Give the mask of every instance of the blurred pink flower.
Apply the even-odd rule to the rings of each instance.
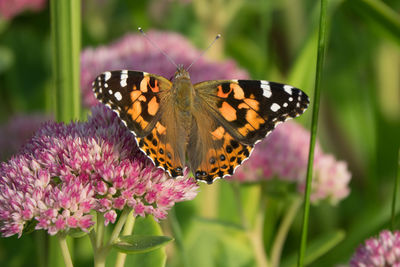
[[[389,266],[400,267],[400,232],[397,231],[393,233],[387,230],[383,230],[385,231],[380,232],[379,237],[375,238],[371,238],[365,241],[365,244],[359,246],[355,253],[352,257],[350,261],[350,267],[372,267]]]
[[[4,19],[9,20],[21,13],[27,10],[38,11],[39,11],[45,8],[47,1],[48,0],[0,0],[0,14]]]
[[[129,34],[109,46],[104,46],[96,48],[88,48],[83,51],[81,55],[81,85],[84,104],[87,106],[92,106],[98,103],[92,91],[91,84],[97,75],[105,71],[124,69],[143,71],[160,75],[171,78],[176,70],[176,67],[155,47],[139,33],[135,34]],[[177,33],[170,32],[150,31],[146,35],[154,42],[178,64],[182,64],[187,67],[201,54],[201,50],[196,49],[185,37]],[[220,79],[243,79],[248,78],[247,72],[237,67],[234,61],[230,60],[222,62],[210,62],[203,57],[194,64],[190,70],[191,79],[193,83],[207,80]]]
[[[6,123],[0,126],[0,160],[4,160],[13,154],[15,154],[21,147],[34,133],[44,122],[51,119],[51,116],[38,113],[34,114],[20,114],[10,117]]]
[[[294,122],[285,122],[277,127],[268,137],[256,145],[250,157],[242,166],[238,168],[232,179],[236,179],[243,182],[248,182],[271,179],[275,177],[282,180],[297,183],[299,192],[303,192],[307,167],[310,133],[300,125]],[[315,203],[323,199],[327,199],[333,204],[346,197],[349,193],[348,183],[349,183],[351,176],[345,163],[336,161],[333,156],[323,154],[319,144],[317,143],[315,148],[314,175],[311,198],[312,202]]]
[[[49,122],[44,125],[23,148],[20,154],[0,166],[0,231],[3,236],[21,235],[25,226],[31,223],[36,224],[35,229],[46,229],[50,235],[62,230],[67,231],[73,228],[78,228],[87,232],[94,223],[91,212],[95,210],[104,214],[105,224],[115,223],[117,211],[127,207],[134,209],[134,216],[152,214],[157,219],[165,218],[169,209],[177,202],[192,199],[196,196],[198,187],[195,181],[185,176],[172,179],[161,170],[154,167],[150,160],[139,151],[134,137],[111,110],[100,105],[92,108],[92,115],[87,121],[67,124]]]

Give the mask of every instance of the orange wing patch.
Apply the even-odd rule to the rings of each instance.
[[[237,118],[236,111],[231,105],[226,102],[223,102],[221,108],[219,108],[219,110],[221,114],[226,120],[230,122],[236,120]]]
[[[156,114],[159,108],[159,104],[156,97],[154,95],[150,101],[149,100],[148,107],[148,113],[153,116]]]

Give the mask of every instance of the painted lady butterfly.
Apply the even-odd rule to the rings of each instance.
[[[94,92],[97,98],[116,112],[127,127],[134,133],[139,147],[153,161],[155,165],[162,168],[174,177],[182,175],[186,160],[196,179],[204,181],[210,184],[216,179],[233,174],[236,168],[248,158],[255,144],[269,134],[275,127],[279,123],[298,116],[304,112],[308,106],[309,100],[306,94],[300,90],[291,86],[272,82],[256,80],[216,80],[202,82],[192,85],[188,71],[179,65],[172,82],[161,76],[143,72],[123,70],[105,72],[97,77],[93,83]]]

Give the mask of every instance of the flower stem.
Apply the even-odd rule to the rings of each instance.
[[[255,259],[258,267],[268,267],[269,265],[266,253],[265,252],[264,244],[263,239],[263,231],[265,215],[266,198],[262,196],[260,206],[255,219],[254,228],[251,230],[247,231],[249,239],[253,247],[253,248],[255,255]]]
[[[105,249],[109,250],[114,241],[117,239],[121,232],[123,226],[124,226],[129,214],[130,214],[131,209],[129,208],[124,208],[115,226],[110,238],[107,243],[105,247]]]
[[[54,109],[57,120],[66,122],[71,120],[79,118],[80,112],[80,67],[80,29],[81,21],[80,17],[81,13],[80,11],[81,1],[79,0],[62,1],[56,0],[50,0],[51,20],[51,28],[53,60],[53,77],[55,94],[53,98],[55,104]]]
[[[249,229],[249,222],[246,217],[244,211],[242,203],[242,199],[240,190],[239,185],[239,183],[235,181],[233,181],[230,183],[232,187],[234,193],[237,210],[238,213],[241,221],[242,227],[247,230]]]
[[[135,222],[135,218],[133,215],[133,210],[131,210],[128,215],[127,220],[124,227],[122,234],[123,235],[125,236],[130,235],[132,234]],[[127,254],[118,252],[120,253],[117,254],[116,262],[114,266],[117,267],[122,267],[124,266]]]
[[[102,248],[104,244],[104,217],[102,213],[98,212],[97,215],[96,231],[95,240],[95,248],[98,250]]]
[[[400,177],[400,150],[399,148],[398,155],[398,159],[397,174],[395,180],[395,182],[393,192],[392,208],[391,221],[391,230],[393,231],[395,228],[395,218],[396,208],[397,194]]]
[[[283,246],[287,236],[287,234],[300,207],[302,203],[302,199],[299,197],[295,197],[292,202],[280,225],[274,241],[273,246],[271,250],[271,266],[274,267],[278,267],[279,265]]]
[[[130,208],[125,208],[122,212],[116,224],[109,240],[105,246],[103,241],[104,235],[104,218],[102,214],[98,214],[97,221],[97,230],[95,238],[92,233],[90,236],[90,239],[93,247],[94,244],[94,267],[105,267],[106,258],[111,249],[112,244],[118,237],[130,213]]]
[[[181,266],[186,267],[190,266],[189,260],[186,253],[185,248],[183,241],[182,232],[179,222],[176,216],[176,214],[175,207],[172,207],[169,213],[169,214],[168,218],[171,225],[172,230],[174,238],[175,238],[175,243],[178,249],[178,252],[181,259]]]
[[[311,132],[309,152],[307,171],[307,175],[305,192],[304,199],[304,207],[303,218],[302,231],[299,251],[298,260],[298,266],[302,267],[304,263],[304,259],[306,247],[308,227],[309,214],[310,210],[310,202],[311,186],[313,169],[314,153],[316,139],[318,120],[320,97],[322,74],[325,52],[326,42],[327,0],[321,0],[320,23],[319,29],[318,48],[316,71],[315,85],[314,96],[314,101],[312,113],[312,117]]]
[[[71,258],[66,240],[66,235],[61,233],[60,232],[57,236],[58,240],[61,250],[64,261],[66,267],[73,267],[72,259]]]

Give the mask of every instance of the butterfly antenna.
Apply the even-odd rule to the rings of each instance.
[[[148,37],[141,27],[138,27],[138,29],[145,38],[155,47],[172,63],[177,69],[178,67],[178,66],[169,55],[164,52],[159,46]]]
[[[214,40],[210,43],[208,47],[204,50],[203,51],[189,66],[186,70],[187,71],[191,68],[193,64],[197,62],[205,53],[221,36],[221,34],[217,34],[217,35]]]

